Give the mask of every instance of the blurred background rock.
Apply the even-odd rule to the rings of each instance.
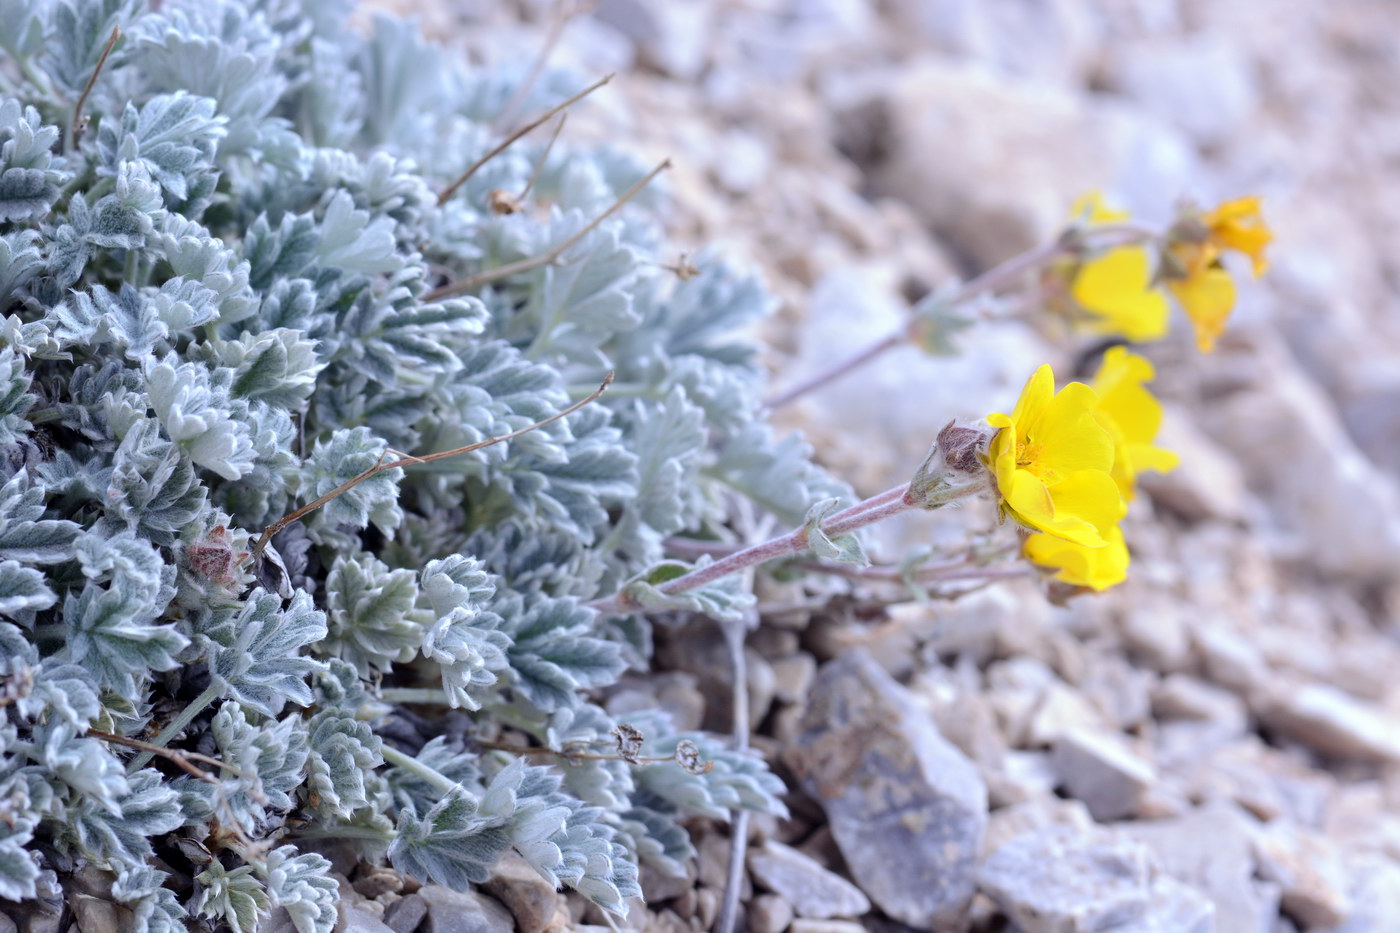
[[[751,696],[761,744],[796,788],[798,741],[839,727],[806,701],[817,664],[860,647],[907,686],[871,685],[873,704],[913,698],[924,717],[894,716],[919,743],[930,720],[976,768],[991,808],[980,895],[947,915],[924,914],[866,880],[882,856],[830,830],[837,818],[795,791],[793,823],[757,828],[745,904],[749,930],[839,933],[865,896],[844,891],[840,909],[815,896],[828,869],[855,880],[874,901],[867,928],[998,926],[1007,915],[1027,930],[1386,931],[1400,923],[1400,317],[1400,5],[1382,0],[602,0],[568,18],[569,1],[377,0],[375,6],[419,15],[428,31],[477,61],[528,69],[556,32],[547,67],[621,76],[570,116],[566,139],[614,144],[649,160],[671,155],[675,237],[758,268],[780,302],[766,329],[775,386],[792,384],[896,328],[911,300],[1056,235],[1075,196],[1098,188],[1148,222],[1167,221],[1176,202],[1261,194],[1276,239],[1267,276],[1242,286],[1239,305],[1217,353],[1199,357],[1179,316],[1168,341],[1150,347],[1169,414],[1162,442],[1183,455],[1177,472],[1150,479],[1126,526],[1136,564],[1122,588],[1055,609],[1027,582],[979,592],[961,600],[864,614],[798,613],[772,618],[751,639]],[[780,416],[816,444],[824,461],[869,494],[907,479],[942,423],[1006,407],[1039,362],[1082,375],[1084,341],[1059,339],[1021,321],[982,324],[960,336],[961,357],[933,359],[908,346],[798,402]],[[724,679],[702,666],[713,631],[700,625],[673,633],[658,655],[675,673],[631,686],[723,729]],[[636,925],[688,930],[710,922],[723,876],[703,851],[696,885],[655,893]],[[912,544],[991,525],[990,508],[966,508],[955,523],[915,517],[874,542],[881,558],[896,562]],[[967,801],[964,776],[929,766],[914,794]],[[1125,881],[1127,913],[1116,919],[1095,873]],[[1060,867],[1046,879],[1015,867],[1047,859]],[[913,877],[947,867],[911,854]]]

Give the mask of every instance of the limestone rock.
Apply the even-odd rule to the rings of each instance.
[[[457,892],[445,887],[430,884],[423,887],[418,893],[427,906],[428,912],[426,933],[513,933],[516,924],[509,911],[494,899],[480,894]]]
[[[80,933],[119,933],[131,923],[130,912],[125,908],[113,902],[85,894],[77,893],[71,897],[69,903],[75,916]]]
[[[1210,520],[1240,522],[1245,520],[1248,501],[1247,486],[1239,464],[1194,424],[1189,415],[1174,407],[1167,407],[1156,444],[1180,455],[1180,465],[1166,473],[1142,473],[1139,478],[1142,488],[1151,495],[1154,503],[1190,521]]]
[[[865,125],[886,126],[885,137],[866,143],[881,157],[867,165],[876,194],[906,200],[926,224],[982,269],[1049,239],[1065,224],[1070,203],[1080,192],[1104,187],[1143,191],[1155,183],[1177,191],[1194,159],[1185,141],[1162,125],[1110,104],[1090,103],[1042,84],[1001,80],[983,68],[953,65],[931,58],[884,76],[864,106],[878,115],[865,117]],[[1016,157],[1033,151],[1035,158]]]
[[[1113,927],[1110,933],[1228,933],[1217,927],[1215,920],[1215,907],[1209,899],[1194,889],[1166,875],[1158,875],[1152,883],[1147,906],[1143,916],[1129,923]]]
[[[834,837],[857,885],[887,914],[911,926],[940,929],[958,924],[974,892],[973,869],[982,844],[987,814],[986,789],[974,765],[939,734],[908,691],[893,680],[863,651],[854,651],[822,666],[798,742],[787,758],[806,790],[825,810]]]
[[[1309,684],[1298,688],[1279,688],[1258,701],[1258,713],[1266,724],[1293,739],[1324,755],[1340,759],[1379,762],[1400,762],[1400,721],[1332,686],[1323,684]]]
[[[1250,64],[1237,43],[1215,33],[1172,37],[1163,41],[1122,44],[1107,70],[1109,87],[1128,96],[1171,125],[1186,132],[1199,146],[1215,146],[1234,136],[1256,107],[1257,90]]]
[[[335,929],[336,933],[391,933],[391,928],[365,906],[342,900],[338,905],[339,916]],[[429,927],[435,933],[475,933],[483,928],[468,926],[435,925]]]
[[[562,896],[521,857],[512,851],[497,861],[490,880],[481,886],[483,890],[501,902],[514,916],[519,933],[542,933],[549,925],[556,912],[562,907]]]
[[[1057,826],[1020,835],[994,852],[977,871],[977,883],[1025,933],[1091,933],[1139,920],[1147,911],[1152,876],[1147,849],[1138,843],[1120,841],[1104,835],[1085,835],[1069,827]]]
[[[428,905],[419,894],[413,893],[401,898],[386,909],[384,920],[385,925],[396,933],[413,933],[428,913]]]
[[[826,919],[806,919],[800,918],[793,921],[788,928],[789,933],[865,933],[865,929],[861,924],[849,921]]]
[[[1391,579],[1400,560],[1400,485],[1371,462],[1349,437],[1333,405],[1283,348],[1262,350],[1260,362],[1268,367],[1267,383],[1253,390],[1236,392],[1203,413],[1207,430],[1240,460],[1253,491],[1268,498],[1273,512],[1305,549],[1310,566],[1339,578],[1362,581]]]
[[[1351,908],[1348,879],[1339,853],[1331,843],[1323,837],[1286,824],[1271,824],[1255,836],[1255,847],[1259,876],[1280,885],[1282,909],[1308,929],[1333,927],[1342,924],[1347,918]]]
[[[781,933],[788,928],[794,918],[794,911],[792,906],[780,896],[773,894],[763,894],[756,896],[748,906],[748,929],[753,933]]]
[[[1372,856],[1363,856],[1349,861],[1346,871],[1351,880],[1351,912],[1344,923],[1316,933],[1382,933],[1394,927],[1396,917],[1400,917],[1400,865],[1393,860]]]
[[[1035,831],[1057,826],[1071,829],[1081,834],[1088,834],[1094,830],[1094,820],[1082,802],[1048,795],[993,811],[989,818],[983,852],[989,855],[1016,838]]]
[[[1168,875],[1208,896],[1216,908],[1216,929],[1222,933],[1272,933],[1273,920],[1278,915],[1278,891],[1275,885],[1254,882],[1255,864],[1251,837],[1257,825],[1235,805],[1219,802],[1172,819],[1117,824],[1115,830],[1141,842],[1152,850],[1157,862]]]
[[[797,916],[820,919],[839,917],[857,917],[870,911],[870,902],[859,889],[843,878],[829,871],[809,856],[775,841],[770,841],[761,848],[749,850],[748,867],[754,880],[790,903]]]
[[[1084,802],[1096,820],[1106,822],[1131,816],[1137,813],[1141,797],[1156,783],[1157,775],[1151,764],[1132,751],[1123,740],[1113,733],[1078,729],[1067,732],[1058,739],[1054,747],[1053,762],[1062,783],[1071,796]]]

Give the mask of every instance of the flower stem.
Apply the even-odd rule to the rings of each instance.
[[[1082,238],[1117,240],[1113,245],[1123,245],[1156,237],[1158,233],[1150,228],[1130,223],[1117,223],[1090,227],[1077,231],[1078,238],[1072,235],[1074,231],[1012,257],[967,281],[945,300],[946,307],[955,307],[985,293],[993,292],[1068,253],[1075,252],[1077,242],[1082,244]],[[902,328],[840,363],[769,399],[764,405],[769,409],[779,408],[842,377],[914,337],[916,323],[912,319]]]
[[[380,691],[379,699],[386,703],[395,704],[417,704],[451,706],[451,702],[443,690],[439,688],[385,688]]]
[[[711,564],[697,569],[660,585],[658,589],[662,594],[673,595],[686,592],[745,569],[778,558],[802,552],[808,549],[808,531],[804,528],[799,528],[773,539],[733,552]],[[907,484],[866,500],[826,520],[820,528],[829,537],[839,536],[880,521],[916,506],[906,495],[909,488]],[[599,612],[617,614],[637,611],[640,607],[622,591],[607,597],[585,604]],[[934,501],[925,500],[924,506],[931,508],[984,491],[988,486],[984,481],[961,487],[950,488]]]
[[[909,339],[909,331],[907,327],[886,337],[826,371],[818,373],[788,390],[766,400],[764,404],[767,409],[775,409],[790,403],[797,398],[837,380],[851,371],[880,356]]]
[[[212,684],[197,697],[163,728],[150,743],[154,745],[164,747],[196,717],[220,696],[221,690],[217,685]],[[142,751],[128,764],[127,774],[133,773],[150,761],[154,754],[149,751]]]
[[[380,750],[385,761],[415,775],[434,787],[446,793],[461,789],[463,785],[448,778],[429,766],[385,743]]]

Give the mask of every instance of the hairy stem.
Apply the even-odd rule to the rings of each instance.
[[[379,693],[379,699],[386,703],[393,704],[417,704],[451,706],[451,701],[441,688],[382,688]]]
[[[389,763],[413,774],[446,794],[462,788],[461,783],[453,781],[427,765],[385,743],[381,749],[384,760]]]
[[[662,594],[673,595],[689,591],[729,575],[774,559],[802,552],[808,548],[808,533],[803,527],[776,538],[739,550],[711,564],[664,583],[658,589]],[[851,532],[914,507],[915,503],[906,498],[907,484],[859,504],[822,523],[822,532],[831,537]],[[620,592],[609,597],[589,602],[588,606],[602,613],[619,613],[636,611],[639,607],[624,593]],[[983,491],[986,484],[972,484],[949,492],[937,505]],[[873,500],[882,500],[872,506]]]
[[[163,728],[149,744],[164,748],[197,716],[221,696],[221,689],[212,683],[208,688],[192,701]],[[128,764],[127,773],[132,774],[149,762],[155,753],[149,750],[143,750]]]
[[[750,715],[745,648],[746,622],[757,624],[757,619],[751,614],[742,622],[719,622],[724,636],[731,664],[733,721],[731,730],[736,750],[743,751],[749,747]],[[714,933],[733,933],[738,915],[738,904],[744,875],[749,813],[746,809],[735,809],[730,828],[730,847],[725,886]]]
[[[1144,226],[1127,223],[1115,223],[1079,230],[1074,228],[1061,237],[1012,257],[967,281],[946,300],[947,306],[953,307],[986,293],[995,292],[1025,275],[1081,248],[1084,238],[1091,238],[1100,245],[1121,245],[1151,239],[1159,235],[1157,231]],[[768,409],[776,409],[841,378],[912,338],[916,332],[912,319],[908,324],[862,351],[828,369],[769,399],[765,404]]]
[[[775,409],[788,404],[798,398],[837,380],[910,339],[908,327],[889,335],[851,357],[825,371],[818,373],[790,388],[766,400],[763,405],[769,409]]]

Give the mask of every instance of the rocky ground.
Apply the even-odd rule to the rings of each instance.
[[[1053,236],[1076,194],[1103,188],[1147,220],[1163,221],[1182,194],[1203,200],[1260,192],[1278,236],[1268,277],[1242,289],[1241,308],[1218,352],[1198,357],[1179,320],[1173,338],[1151,348],[1170,413],[1163,440],[1184,462],[1137,499],[1127,527],[1136,562],[1128,584],[1057,608],[1026,580],[948,600],[874,608],[839,589],[827,608],[802,589],[770,587],[747,650],[753,739],[791,786],[791,821],[752,821],[740,925],[753,933],[857,933],[860,929],[1061,933],[1378,933],[1400,929],[1400,374],[1400,8],[1376,1],[1086,0],[603,0],[565,28],[551,62],[623,76],[570,121],[570,134],[622,140],[644,156],[672,156],[677,241],[718,247],[761,270],[783,304],[768,330],[776,384],[789,384],[898,326],[911,299]],[[1073,373],[1075,342],[1016,321],[982,325],[961,336],[961,357],[934,360],[909,347],[785,410],[833,468],[870,494],[908,478],[940,424],[1004,407],[1040,361]],[[348,878],[351,929],[539,931],[606,922],[519,867],[472,900],[430,888],[412,894],[395,875]],[[684,722],[728,732],[732,710],[722,641],[700,621],[661,638],[658,676],[617,692],[617,709],[651,694]],[[426,27],[483,61],[530,60],[542,44],[555,4],[442,4],[425,11]],[[727,828],[703,825],[692,880],[648,879],[648,903],[627,922],[638,930],[711,929],[726,885]],[[990,509],[967,508],[953,520],[921,515],[874,542],[889,561],[913,543],[991,525]]]

